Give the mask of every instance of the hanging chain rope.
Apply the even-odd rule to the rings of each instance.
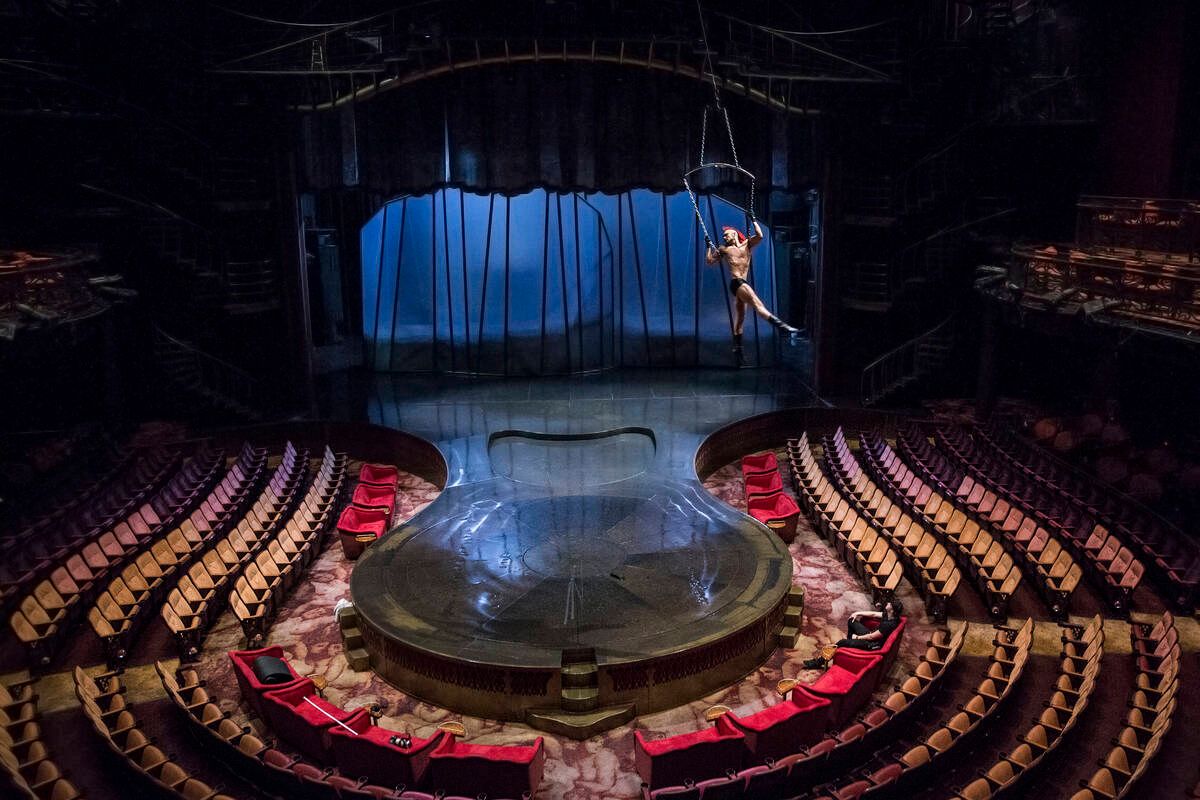
[[[707,38],[706,26],[700,0],[696,0],[697,9],[705,54],[704,62],[712,84],[715,107],[723,117],[734,168],[748,177],[750,182],[748,208],[748,220],[751,226],[756,220],[755,206],[756,180],[755,176],[741,166],[734,139],[730,117],[728,111],[721,103],[720,93],[711,59],[712,51]],[[699,159],[699,166],[683,176],[683,183],[688,193],[707,246],[712,247],[712,240],[705,224],[696,195],[687,176],[705,167],[716,168],[729,165],[708,164],[705,160],[707,140],[708,114],[709,108],[706,104],[703,111]]]

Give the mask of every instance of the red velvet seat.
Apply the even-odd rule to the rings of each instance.
[[[335,725],[328,729],[333,760],[343,775],[359,778],[366,777],[374,784],[386,786],[419,786],[425,774],[431,753],[440,743],[445,733],[438,731],[429,740],[403,734],[412,740],[410,746],[406,748],[391,743],[389,739],[402,734],[373,724],[368,717],[345,723],[351,730]]]
[[[773,452],[767,452],[762,454],[744,456],[741,463],[743,474],[744,475],[778,469],[778,464],[776,456]]]
[[[833,662],[826,671],[812,684],[805,687],[809,692],[831,699],[830,720],[834,727],[840,726],[854,714],[873,693],[883,658],[880,654],[840,647],[835,654]]]
[[[340,514],[337,525],[339,533],[353,535],[372,533],[378,538],[385,532],[390,516],[389,512],[379,509],[368,509],[350,505],[345,508]]]
[[[351,504],[342,511],[337,524],[338,535],[346,558],[353,560],[359,556],[368,544],[379,538],[385,533],[390,520],[390,512],[385,509],[363,508]]]
[[[532,797],[543,779],[545,753],[543,737],[539,737],[529,746],[471,744],[458,741],[453,735],[447,735],[430,755],[427,776],[427,788],[439,795],[458,795],[474,797],[484,794],[492,798],[519,798],[526,794]]]
[[[745,493],[748,498],[755,495],[775,493],[783,488],[781,473],[777,470],[766,472],[749,474],[744,477]]]
[[[259,717],[264,716],[261,696],[265,692],[289,687],[302,680],[308,680],[297,674],[284,657],[284,650],[278,644],[259,649],[227,652],[243,698]],[[259,681],[252,668],[254,660],[261,656],[268,656],[282,659],[293,677],[289,683],[266,684]]]
[[[795,537],[800,510],[795,500],[788,494],[782,491],[772,494],[751,496],[748,501],[748,513],[753,517],[775,531],[783,541],[790,543]]]
[[[355,487],[352,497],[352,504],[366,508],[377,508],[386,509],[389,518],[394,511],[396,496],[394,487],[360,483]]]
[[[888,673],[899,652],[901,639],[907,624],[907,616],[901,616],[899,624],[888,637],[881,648],[876,651],[868,651],[883,657],[876,683]],[[866,627],[873,630],[879,626],[879,619],[870,618],[862,621]]]
[[[794,688],[788,701],[780,702],[754,714],[739,718],[731,712],[725,715],[745,736],[745,746],[755,764],[759,764],[798,752],[800,747],[810,745],[821,738],[828,726],[831,701],[828,697],[820,696],[808,692],[805,687],[799,685]]]
[[[369,713],[362,708],[351,711],[345,711],[319,697],[312,681],[306,678],[284,688],[264,693],[262,699],[265,720],[277,736],[306,757],[327,764],[331,759],[328,730],[342,723],[351,727],[364,725],[364,718],[369,724]]]
[[[745,735],[725,714],[718,718],[713,727],[661,739],[647,740],[642,731],[635,731],[635,763],[638,774],[651,790],[663,787],[697,782],[724,775],[730,770],[738,771],[741,767]]]
[[[399,478],[399,471],[395,466],[375,463],[366,463],[360,468],[359,479],[360,483],[366,483],[396,488]]]

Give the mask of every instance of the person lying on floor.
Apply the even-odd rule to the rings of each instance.
[[[854,612],[849,618],[847,625],[847,637],[840,640],[835,644],[822,647],[818,655],[802,663],[806,669],[821,669],[827,667],[837,649],[843,647],[871,651],[881,649],[889,636],[899,626],[902,609],[899,599],[891,599],[879,610]],[[878,620],[878,624],[872,628],[864,622],[869,619]]]

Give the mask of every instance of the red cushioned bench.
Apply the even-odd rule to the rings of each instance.
[[[829,725],[829,715],[832,702],[829,698],[808,692],[803,685],[797,685],[792,691],[789,699],[744,717],[739,717],[731,712],[725,715],[745,736],[745,746],[754,764],[762,764],[797,752],[800,748],[814,743],[823,736]]]
[[[767,452],[762,454],[744,456],[741,461],[742,471],[744,476],[756,473],[778,470],[778,462],[774,452]]]
[[[260,717],[265,717],[261,697],[264,692],[286,688],[306,679],[296,673],[284,657],[284,650],[276,644],[265,648],[228,652],[243,699]],[[253,669],[253,663],[259,656],[265,656],[282,659],[292,676],[292,680],[286,683],[267,684],[260,681]]]
[[[396,491],[394,487],[360,483],[355,487],[352,497],[352,504],[369,509],[383,509],[387,511],[389,518],[394,511],[396,496]]]
[[[771,494],[781,490],[783,487],[781,473],[777,470],[748,474],[744,476],[745,492],[748,499],[756,495]]]
[[[472,744],[458,741],[455,735],[448,734],[430,755],[427,776],[427,787],[439,796],[453,795],[475,797],[485,794],[489,797],[502,798],[532,797],[543,779],[545,758],[544,739],[539,737],[529,746]]]
[[[717,718],[713,727],[661,739],[648,740],[641,730],[635,732],[635,761],[637,772],[650,790],[671,786],[689,784],[725,775],[730,770],[736,771],[741,768],[745,735],[725,714]]]
[[[777,533],[784,542],[789,543],[795,539],[800,510],[795,500],[788,494],[780,490],[773,494],[751,496],[748,500],[748,513],[753,517]]]
[[[360,469],[359,482],[395,488],[398,484],[399,478],[399,470],[394,466],[384,464],[366,463]]]
[[[878,653],[863,651],[843,647],[838,649],[830,666],[814,683],[806,686],[806,690],[818,696],[826,697],[831,701],[830,714],[831,724],[835,727],[841,726],[848,719],[868,700],[875,688],[883,659]]]
[[[343,775],[369,779],[372,784],[393,787],[401,785],[411,787],[420,785],[425,775],[432,751],[440,745],[445,734],[439,730],[430,738],[424,739],[374,725],[369,718],[358,718],[346,723],[346,728],[336,725],[328,730],[333,761]],[[405,747],[391,742],[394,737],[410,739],[409,747]]]
[[[328,732],[330,728],[342,725],[352,726],[370,722],[368,710],[361,708],[347,712],[318,696],[316,687],[312,680],[306,678],[279,690],[268,691],[262,695],[264,718],[276,735],[306,757],[322,763],[330,763],[332,756]]]
[[[367,538],[368,542],[381,537],[385,532],[390,519],[389,511],[381,509],[365,509],[351,504],[341,512],[337,524],[337,530],[345,556],[349,559],[356,559],[367,545],[360,543],[360,537]]]

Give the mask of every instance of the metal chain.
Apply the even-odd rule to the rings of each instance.
[[[695,193],[692,189],[686,175],[683,178],[684,186],[688,193],[701,230],[703,234],[706,245],[712,246],[712,240],[706,226],[697,201]]]
[[[725,124],[727,131],[729,143],[734,165],[740,168],[740,164],[737,153],[732,132],[729,114],[727,109],[722,108]]]
[[[703,110],[702,125],[702,133],[700,147],[700,155],[698,165],[704,165],[705,160],[707,125],[708,107],[706,104]]]

